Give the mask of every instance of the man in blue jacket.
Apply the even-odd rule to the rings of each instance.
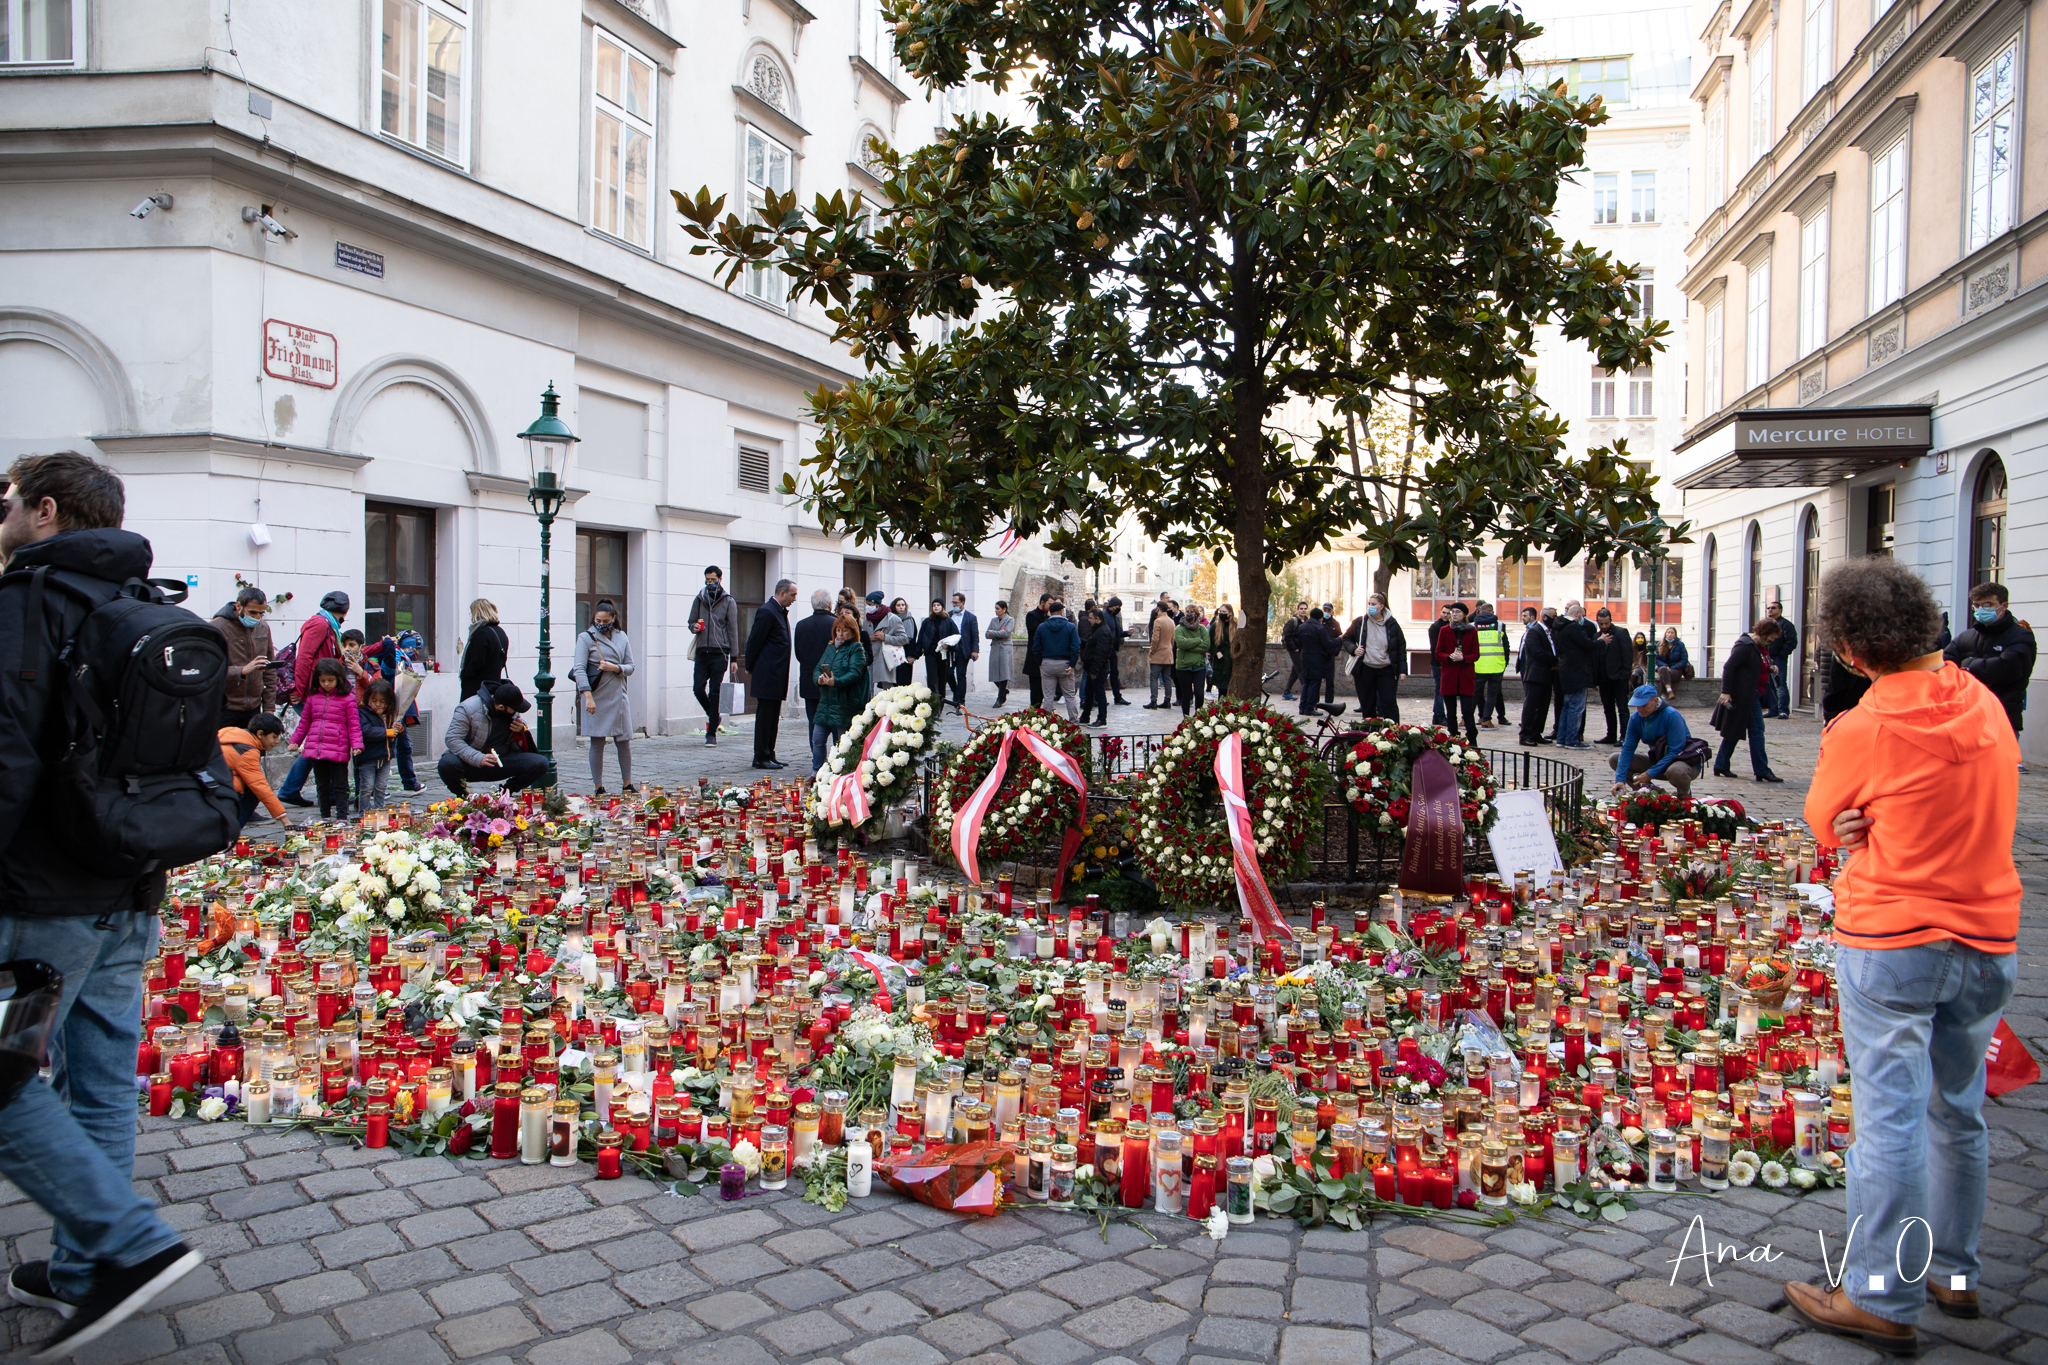
[[[1686,722],[1677,709],[1665,703],[1655,686],[1646,684],[1635,689],[1629,699],[1631,714],[1619,752],[1609,758],[1617,777],[1613,789],[1615,793],[1659,779],[1667,780],[1680,798],[1689,798],[1692,781],[1699,775],[1696,767],[1679,759],[1692,737]],[[1638,753],[1639,743],[1645,751]]]
[[[1068,720],[1078,722],[1079,718],[1075,672],[1081,650],[1079,633],[1075,623],[1066,617],[1063,601],[1050,602],[1048,618],[1038,628],[1033,642],[1041,661],[1043,708],[1050,710],[1063,700]]]

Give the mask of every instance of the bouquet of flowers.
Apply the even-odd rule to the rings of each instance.
[[[430,833],[463,841],[479,852],[502,843],[506,836],[526,829],[527,823],[517,801],[505,793],[481,793],[437,803],[430,807],[428,813],[435,822]]]
[[[384,831],[371,835],[362,848],[361,862],[326,870],[317,904],[334,917],[324,928],[327,935],[351,943],[366,944],[374,927],[395,937],[424,928],[445,928],[448,914],[466,915],[474,902],[461,885],[474,870],[475,858],[452,838],[431,836],[421,839],[407,831]]]
[[[1677,795],[1656,790],[1633,790],[1622,799],[1619,818],[1625,823],[1636,825],[1640,829],[1657,829],[1667,822],[1687,818],[1693,814],[1692,802]]]

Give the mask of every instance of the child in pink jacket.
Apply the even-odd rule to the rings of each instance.
[[[311,690],[301,703],[301,717],[292,737],[294,752],[302,752],[312,763],[322,818],[346,818],[349,813],[349,764],[362,744],[356,701],[340,660],[331,658],[319,660],[311,675]]]

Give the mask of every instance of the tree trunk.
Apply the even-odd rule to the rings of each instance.
[[[1264,313],[1257,282],[1256,259],[1258,248],[1242,228],[1234,235],[1232,268],[1233,388],[1233,424],[1225,442],[1231,458],[1231,495],[1237,500],[1231,540],[1238,570],[1242,617],[1233,645],[1229,696],[1251,700],[1262,696],[1270,592],[1265,564],[1268,476],[1262,456],[1266,390],[1256,351],[1264,335]]]

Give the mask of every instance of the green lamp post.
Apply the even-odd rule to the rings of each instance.
[[[537,748],[547,761],[546,787],[557,785],[557,772],[552,745],[552,691],[555,679],[551,672],[550,599],[549,561],[552,523],[566,497],[566,473],[573,445],[579,440],[558,416],[558,394],[550,383],[541,397],[541,414],[521,435],[529,457],[530,483],[527,497],[540,523],[541,562],[538,667],[534,682],[537,705]]]

